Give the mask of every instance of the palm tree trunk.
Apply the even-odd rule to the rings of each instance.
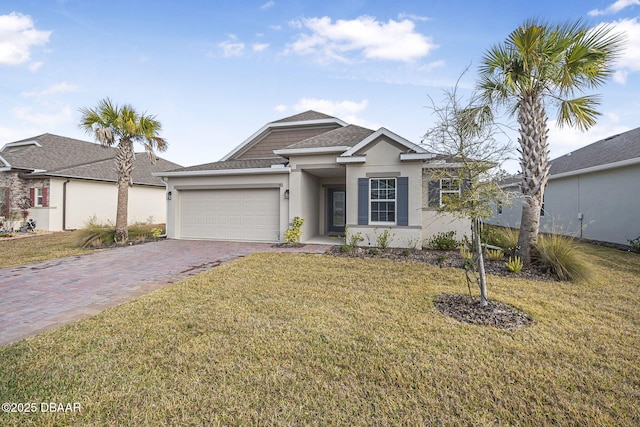
[[[520,135],[519,140],[521,155],[520,165],[522,174],[521,191],[524,199],[520,227],[520,232],[517,252],[526,267],[531,264],[531,258],[536,249],[538,238],[542,200],[548,178],[550,165],[548,159],[548,134],[547,119],[543,104],[539,96],[534,94],[524,97],[520,102],[518,120],[520,127]]]
[[[133,145],[130,140],[124,139],[119,143],[115,160],[116,168],[118,175],[118,193],[117,204],[115,238],[116,243],[121,244],[126,242],[128,238],[128,231],[127,227],[128,221],[128,191],[131,180],[131,175],[134,164],[134,156]]]

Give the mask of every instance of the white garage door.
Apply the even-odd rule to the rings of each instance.
[[[182,190],[180,197],[181,238],[258,241],[277,241],[279,237],[279,189],[225,189],[223,190]]]

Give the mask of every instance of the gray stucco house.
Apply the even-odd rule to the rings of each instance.
[[[551,161],[550,177],[544,194],[543,213],[541,217],[541,231],[551,231],[592,240],[620,244],[627,244],[629,239],[634,239],[640,235],[640,127],[630,131],[603,139]],[[488,222],[505,226],[519,227],[521,214],[521,202],[516,200],[513,204],[495,210],[495,216]],[[513,182],[509,187],[517,191],[517,183]]]
[[[117,174],[114,167],[115,148],[104,148],[98,144],[51,134],[44,134],[35,137],[5,144],[0,150],[0,222],[17,228],[22,219],[21,199],[28,198],[32,206],[28,211],[28,217],[36,220],[38,229],[53,231],[81,228],[94,216],[99,222],[115,221],[117,198]],[[180,167],[179,165],[160,158],[152,165],[145,153],[137,153],[132,186],[129,193],[129,222],[144,221],[151,217],[158,223],[164,222],[166,213],[165,186],[161,179],[153,176],[151,172]]]
[[[237,240],[279,242],[295,216],[305,219],[302,241],[327,240],[332,236],[343,235],[347,226],[349,233],[361,233],[365,239],[363,245],[376,246],[376,236],[388,229],[393,237],[391,247],[419,247],[425,239],[441,231],[456,230],[460,238],[469,231],[468,223],[437,212],[442,192],[460,191],[458,186],[431,180],[433,171],[446,166],[446,161],[385,128],[376,131],[347,123],[337,118],[314,111],[308,111],[266,124],[219,161],[157,173],[167,184],[167,234],[169,238]]]

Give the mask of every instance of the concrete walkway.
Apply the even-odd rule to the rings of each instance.
[[[183,278],[203,271],[233,259],[257,252],[290,252],[323,253],[332,245],[306,245],[300,248],[275,248],[269,243],[260,243],[166,240],[22,266],[0,269],[0,347],[5,345],[89,316],[166,286]]]

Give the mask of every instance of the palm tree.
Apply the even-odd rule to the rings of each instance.
[[[152,116],[138,113],[131,105],[124,105],[120,107],[112,102],[108,97],[100,101],[96,108],[80,108],[82,115],[80,128],[93,135],[100,144],[106,147],[116,146],[115,168],[118,174],[118,191],[115,239],[116,243],[124,243],[128,238],[127,222],[128,210],[128,189],[131,182],[131,176],[135,161],[134,142],[141,143],[148,154],[151,162],[155,163],[155,151],[165,151],[168,143],[162,138],[158,136],[161,130],[161,123]]]
[[[567,125],[586,130],[595,124],[598,113],[599,99],[597,95],[579,95],[604,83],[613,73],[612,62],[621,52],[624,42],[623,36],[612,32],[612,27],[605,25],[590,28],[581,21],[553,26],[545,22],[529,20],[510,34],[504,42],[489,49],[484,55],[480,69],[479,89],[487,102],[508,106],[512,115],[518,115],[520,164],[522,176],[520,187],[524,198],[518,246],[519,255],[525,265],[530,264],[532,254],[537,244],[542,201],[549,174],[547,109],[551,106],[557,107],[557,122],[560,126]]]

